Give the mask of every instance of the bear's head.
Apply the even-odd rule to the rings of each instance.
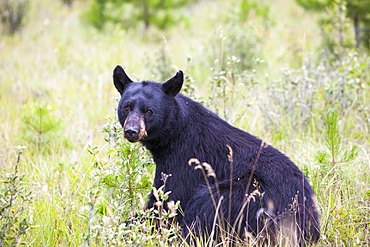
[[[114,84],[121,96],[118,106],[118,118],[124,130],[124,136],[128,141],[133,142],[148,140],[155,138],[160,134],[165,133],[164,128],[171,112],[173,112],[175,105],[174,98],[179,92],[183,84],[183,75],[182,71],[178,71],[174,77],[163,83],[148,81],[135,82],[130,79],[125,72],[122,67],[118,65],[114,70],[113,75]]]

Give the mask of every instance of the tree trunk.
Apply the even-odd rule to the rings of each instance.
[[[354,22],[355,36],[356,44],[356,48],[359,48],[360,46],[360,36],[359,21],[359,17],[357,14],[354,18]]]
[[[145,0],[143,0],[143,16],[145,28],[145,31],[147,31],[149,27],[150,23],[150,16],[148,2]]]

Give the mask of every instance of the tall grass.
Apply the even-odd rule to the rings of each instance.
[[[185,69],[187,78],[186,94],[199,100],[233,124],[260,137],[283,151],[296,162],[309,178],[315,191],[321,215],[322,238],[316,246],[365,246],[370,244],[370,144],[370,101],[370,59],[364,52],[346,51],[338,63],[326,54],[317,51],[319,44],[319,30],[314,21],[318,16],[305,13],[290,1],[262,1],[260,5],[270,7],[267,16],[262,17],[252,11],[246,18],[237,17],[241,1],[200,1],[185,10],[188,21],[166,31],[149,30],[145,33],[138,30],[125,31],[116,26],[101,33],[87,25],[81,17],[81,12],[86,6],[86,1],[76,1],[72,7],[63,6],[60,1],[30,1],[30,14],[22,31],[12,37],[0,36],[0,168],[2,174],[14,174],[15,163],[19,174],[24,174],[18,186],[32,192],[21,212],[27,220],[26,231],[19,231],[19,243],[8,241],[9,245],[44,246],[93,246],[112,245],[123,246],[180,245],[183,241],[178,226],[163,228],[159,233],[150,223],[158,218],[155,212],[141,211],[151,188],[154,166],[149,155],[140,145],[127,143],[122,137],[115,115],[117,93],[111,83],[112,70],[116,64],[123,64],[134,80],[147,79],[159,80],[179,69]],[[337,112],[335,132],[340,137],[341,149],[329,148],[328,143],[328,115],[332,108]],[[160,215],[162,222],[171,222],[178,205],[174,204],[171,210]],[[18,163],[14,161],[14,146],[26,146]],[[167,194],[158,191],[158,203],[164,203]]]

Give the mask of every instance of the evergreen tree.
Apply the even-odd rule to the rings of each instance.
[[[86,16],[89,22],[101,30],[106,22],[120,23],[127,28],[135,26],[141,22],[146,30],[152,25],[162,29],[177,22],[181,17],[175,10],[187,5],[194,0],[116,0],[93,0]]]

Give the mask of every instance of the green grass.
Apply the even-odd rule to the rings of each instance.
[[[149,154],[138,145],[125,142],[114,117],[117,93],[112,82],[112,70],[118,64],[123,65],[132,79],[160,79],[163,72],[173,74],[180,68],[193,80],[187,93],[224,117],[224,112],[232,124],[262,138],[287,154],[307,174],[315,191],[321,215],[322,238],[316,246],[366,246],[370,244],[370,131],[370,58],[363,52],[346,51],[341,67],[332,63],[327,55],[319,55],[320,33],[316,23],[320,16],[306,13],[292,1],[261,1],[261,5],[270,7],[268,20],[252,12],[243,23],[237,18],[240,1],[201,1],[184,10],[189,20],[163,32],[151,28],[146,34],[141,30],[124,31],[115,26],[100,33],[84,22],[81,13],[86,7],[86,1],[77,1],[71,9],[61,5],[59,1],[35,1],[31,1],[31,8],[26,25],[22,32],[12,37],[1,35],[0,41],[0,173],[4,176],[12,171],[16,163],[14,146],[26,146],[19,161],[19,173],[24,175],[22,188],[32,191],[31,204],[20,199],[16,202],[25,205],[29,228],[18,240],[28,246],[85,246],[180,245],[179,229],[173,228],[156,235],[148,222],[138,222],[131,227],[125,221],[144,206],[153,176],[154,167]],[[356,145],[358,153],[353,159],[332,162],[322,159],[330,150],[325,143],[325,115],[331,107],[339,111],[338,133],[341,137],[341,153]],[[25,118],[35,115],[38,108],[47,108],[46,118],[58,126],[41,134],[30,127]],[[250,68],[246,69],[227,57],[244,55],[252,48],[254,53],[247,53]],[[147,212],[143,212],[150,219],[155,216]],[[254,58],[261,58],[262,63],[254,62]],[[346,82],[343,87],[340,81],[341,77]],[[7,185],[2,183],[2,194]],[[165,214],[163,221],[171,220]]]

